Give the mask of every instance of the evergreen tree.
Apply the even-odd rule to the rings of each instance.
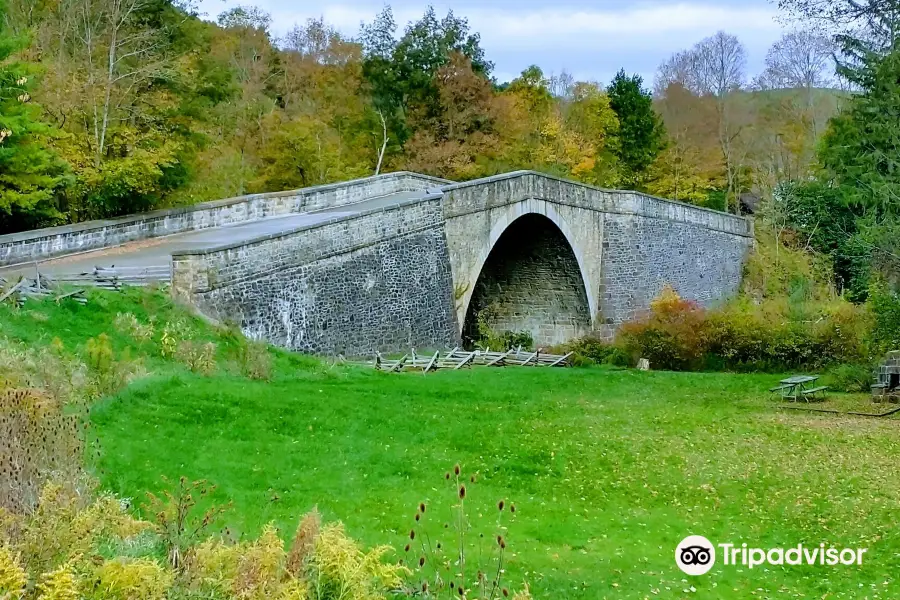
[[[650,166],[664,147],[664,129],[660,118],[653,108],[650,92],[644,89],[642,79],[639,75],[627,76],[624,70],[620,70],[612,81],[607,90],[611,107],[618,117],[619,122],[618,145],[616,151],[624,172],[624,182],[632,187],[638,186]]]
[[[0,233],[58,222],[63,218],[55,206],[54,199],[66,171],[66,165],[47,145],[53,132],[50,127],[40,121],[40,108],[32,103],[29,88],[33,80],[32,71],[28,66],[11,58],[26,45],[26,41],[8,34],[5,25],[6,4],[0,1]]]
[[[856,251],[842,251],[842,256],[867,268],[870,254],[872,267],[885,279],[897,288],[900,284],[900,177],[900,50],[882,56],[872,53],[858,67],[859,81],[867,84],[862,93],[853,96],[842,113],[831,120],[820,147],[819,158],[824,170],[823,179],[835,187],[841,202],[855,214],[858,233],[851,238]],[[832,224],[834,211],[827,211],[826,223]],[[853,273],[856,280],[865,281],[863,273]],[[843,230],[845,237],[853,232]],[[856,259],[860,254],[864,261]]]
[[[872,56],[865,68],[869,84],[862,94],[854,95],[842,114],[831,120],[820,151],[820,160],[828,173],[842,188],[846,202],[863,213],[900,216],[900,119],[900,50],[883,57]]]

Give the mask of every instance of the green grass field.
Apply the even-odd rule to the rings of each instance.
[[[238,534],[254,535],[271,520],[289,537],[300,515],[316,504],[327,519],[343,521],[351,534],[369,544],[391,543],[402,557],[418,502],[426,502],[431,539],[441,540],[457,490],[444,476],[458,462],[465,475],[477,474],[465,501],[476,534],[483,531],[490,545],[497,528],[497,500],[516,504],[515,516],[504,511],[510,555],[506,580],[515,587],[527,580],[537,599],[643,598],[894,598],[899,596],[900,537],[894,520],[900,506],[900,423],[892,419],[869,419],[781,412],[766,391],[778,377],[769,375],[693,374],[586,368],[544,370],[523,368],[389,375],[279,354],[272,383],[253,381],[225,372],[207,378],[154,358],[145,361],[149,375],[96,406],[92,416],[101,451],[93,466],[106,487],[141,504],[146,492],[162,489],[161,476],[205,479],[217,485],[216,501],[234,501],[224,520]],[[863,566],[734,568],[718,565],[707,575],[688,579],[674,564],[674,547],[687,534],[701,534],[712,540],[767,548],[800,544],[870,548]],[[89,306],[43,307],[30,311],[0,310],[0,325],[6,335],[37,345],[59,335],[70,348],[107,329],[116,311],[128,310],[140,316],[176,314],[160,297],[94,300]],[[128,344],[120,335],[111,334],[117,348]]]

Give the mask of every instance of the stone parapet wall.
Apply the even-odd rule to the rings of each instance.
[[[270,216],[313,211],[345,205],[398,192],[422,190],[448,183],[444,180],[407,172],[397,172],[345,182],[282,192],[258,194],[106,220],[93,221],[0,236],[0,267],[44,260],[64,255],[120,245],[129,242],[177,233],[204,229],[259,219]]]
[[[512,173],[456,184],[450,184],[443,187],[445,194],[445,218],[451,219],[532,199],[612,214],[625,214],[662,219],[674,223],[688,223],[709,229],[747,237],[753,237],[753,222],[746,218],[688,204],[663,199],[633,191],[607,190],[531,171],[518,171]]]
[[[441,206],[441,193],[383,208],[237,244],[173,255],[173,293],[216,319],[238,323],[245,334],[290,349],[327,354],[368,355],[380,351],[443,346],[458,342],[459,336],[452,307],[452,284]]]

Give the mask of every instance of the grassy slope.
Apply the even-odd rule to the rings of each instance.
[[[105,485],[123,495],[141,498],[146,490],[160,489],[160,475],[205,478],[219,485],[218,497],[235,501],[227,521],[238,531],[253,534],[270,519],[290,532],[299,514],[317,504],[329,519],[343,519],[351,533],[369,543],[403,545],[419,500],[429,502],[433,536],[439,539],[454,493],[442,476],[455,462],[480,475],[467,500],[478,530],[492,536],[498,498],[515,502],[518,510],[507,535],[514,555],[508,571],[513,581],[529,580],[539,598],[749,597],[897,597],[900,538],[892,523],[900,495],[900,472],[895,467],[898,448],[897,421],[866,421],[773,412],[764,391],[772,376],[616,371],[598,368],[559,370],[512,369],[392,376],[351,368],[337,368],[281,354],[273,383],[253,382],[226,372],[206,378],[159,359],[146,360],[151,375],[97,406],[93,414],[103,450],[96,466]],[[871,548],[863,567],[736,570],[717,566],[710,575],[688,581],[673,564],[674,545],[690,532],[718,541],[763,546],[828,543]],[[31,312],[0,307],[2,333],[32,343],[46,343],[57,335],[73,350],[101,331],[113,332],[110,323],[118,310],[170,319],[177,314],[162,297],[133,294],[129,297],[97,295],[88,307],[43,305]],[[198,336],[216,337],[213,331],[195,322]],[[128,346],[126,338],[112,333],[116,347]]]

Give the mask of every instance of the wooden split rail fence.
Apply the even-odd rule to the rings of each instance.
[[[457,348],[443,354],[439,351],[428,355],[417,355],[414,349],[399,359],[385,359],[377,352],[374,364],[376,369],[387,372],[420,371],[424,373],[441,369],[457,370],[474,366],[502,367],[507,366],[560,367],[568,366],[572,352],[562,355],[544,353],[540,348],[536,351],[523,351],[521,347],[503,352],[496,352],[489,349],[483,350],[468,351]]]
[[[87,304],[87,299],[84,295],[84,289],[62,290],[51,280],[41,274],[34,279],[20,277],[16,282],[9,284],[4,278],[0,277],[0,304],[11,299],[20,307],[25,304],[26,298],[52,298],[58,302],[68,299],[81,304]]]
[[[166,265],[139,267],[113,267],[109,268],[97,267],[88,272],[63,274],[57,276],[53,279],[61,283],[80,285],[92,285],[103,289],[120,290],[123,285],[136,286],[146,286],[152,284],[163,284],[170,283],[171,279],[170,267]]]
[[[60,274],[52,277],[38,272],[34,278],[19,276],[18,280],[8,281],[0,276],[0,303],[12,299],[20,306],[29,298],[43,298],[50,297],[58,301],[69,299],[82,304],[87,303],[84,286],[92,286],[109,290],[120,291],[124,285],[135,286],[144,286],[154,283],[170,283],[170,271],[168,266],[154,266],[156,267],[109,268],[95,267],[92,271],[79,273]]]

